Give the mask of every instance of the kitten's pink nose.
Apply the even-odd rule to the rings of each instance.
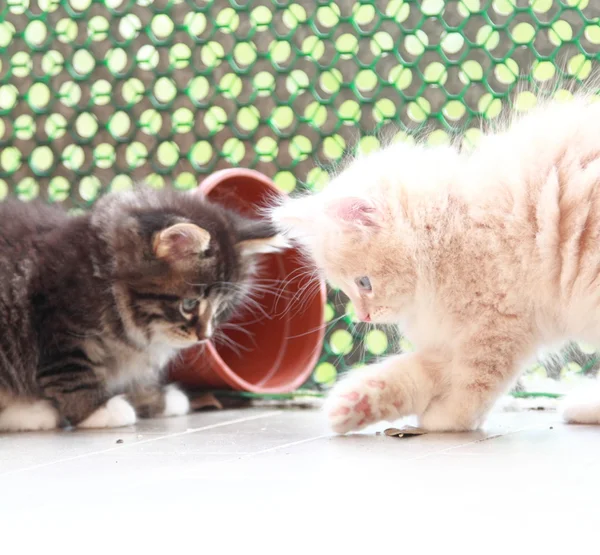
[[[371,318],[369,313],[361,312],[359,312],[358,315],[360,321],[365,322],[371,322]]]

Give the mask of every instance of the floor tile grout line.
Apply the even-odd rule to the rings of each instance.
[[[122,451],[130,447],[147,444],[165,439],[172,438],[218,428],[230,425],[237,424],[274,416],[280,413],[280,411],[271,411],[269,412],[260,414],[226,421],[197,428],[188,429],[182,432],[177,432],[117,446],[81,454],[23,468],[6,472],[0,472],[0,478],[58,464],[101,454],[117,451]]]
[[[233,462],[241,460],[244,460],[265,454],[270,453],[286,448],[303,444],[329,437],[331,436],[328,434],[324,434],[322,435],[316,436],[295,441],[280,445],[275,446],[265,449],[240,456],[224,461],[225,462]]]

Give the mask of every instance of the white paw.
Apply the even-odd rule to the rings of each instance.
[[[10,405],[0,412],[0,431],[34,431],[56,429],[59,423],[59,416],[57,411],[49,401],[43,400],[39,400],[31,403],[23,402],[16,402]]]
[[[600,424],[600,399],[598,390],[594,388],[595,390],[591,392],[569,396],[564,403],[561,408],[562,415],[565,421],[569,423],[580,424],[586,424],[595,425]]]
[[[360,375],[342,380],[331,392],[324,406],[330,426],[334,432],[342,434],[362,429],[370,424],[384,420],[392,421],[404,415],[402,409],[402,401],[392,390],[389,383],[380,377]]]
[[[171,385],[165,389],[165,408],[163,414],[164,417],[179,416],[188,414],[190,411],[190,402],[187,396],[175,386]]]
[[[77,426],[80,428],[110,428],[121,427],[131,425],[136,422],[136,414],[134,409],[128,401],[122,396],[115,396],[108,401],[105,405],[99,408],[86,419]]]

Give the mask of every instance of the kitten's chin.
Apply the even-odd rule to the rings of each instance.
[[[387,311],[379,313],[371,314],[371,323],[375,324],[390,325],[396,325],[401,320],[401,316],[398,313],[390,311]]]
[[[209,343],[210,339],[205,339],[199,340],[195,339],[191,339],[188,341],[183,341],[179,348],[182,349],[194,347],[203,347],[207,345]]]
[[[209,340],[204,340],[198,341],[195,336],[189,338],[181,336],[175,335],[166,335],[166,334],[162,336],[162,342],[174,349],[180,350],[190,348],[196,346],[200,346],[206,344]]]
[[[371,324],[380,325],[397,325],[399,320],[396,318],[391,317],[389,318],[376,318],[378,319],[373,318],[370,322]]]

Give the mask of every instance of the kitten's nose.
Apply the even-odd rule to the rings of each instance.
[[[204,341],[208,340],[211,336],[212,335],[211,331],[211,327],[210,324],[205,326],[204,324],[200,323],[196,326],[196,334],[198,341]]]
[[[357,312],[358,319],[363,322],[371,322],[371,318],[369,313],[361,311],[362,310],[358,309]]]

